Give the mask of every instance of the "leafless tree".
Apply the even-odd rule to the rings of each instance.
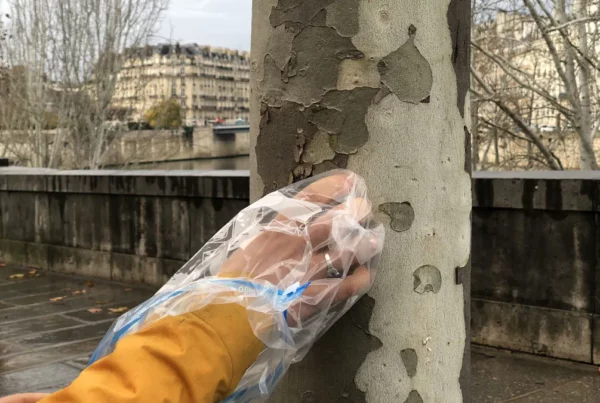
[[[514,157],[521,160],[520,169],[543,166],[555,169],[576,166],[582,169],[599,169],[594,147],[594,140],[600,127],[600,90],[597,82],[600,65],[598,54],[600,50],[600,24],[599,0],[474,0],[474,14],[472,92],[475,96],[479,121],[486,120],[521,146],[526,153],[519,151]],[[575,164],[570,161],[569,141],[578,143],[579,160]],[[499,125],[489,118],[499,116],[489,111],[500,111],[512,123]],[[486,143],[478,142],[480,152]]]
[[[135,53],[146,44],[168,4],[168,0],[8,0],[10,21],[6,26],[13,38],[5,49],[8,66],[4,92],[0,96],[10,100],[1,109],[2,143],[15,153],[19,147],[30,154],[29,165],[58,167],[65,158],[70,159],[69,166],[97,168],[101,162],[103,154],[119,129],[106,123],[113,112],[111,104],[119,75],[125,63],[136,63],[136,57],[140,56],[138,63],[144,58]]]

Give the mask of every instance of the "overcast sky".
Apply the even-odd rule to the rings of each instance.
[[[170,6],[156,35],[171,39],[174,42],[194,42],[201,44],[247,50],[250,50],[251,12],[252,0],[171,0]],[[164,38],[155,38],[155,42],[164,41]]]
[[[252,0],[171,0],[170,5],[156,33],[156,37],[152,38],[152,42],[164,42],[168,40],[175,42],[195,42],[199,44],[226,47],[245,50],[250,50],[251,14]],[[0,0],[0,13],[8,12],[7,0]]]

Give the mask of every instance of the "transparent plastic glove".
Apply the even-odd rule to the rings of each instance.
[[[352,172],[337,170],[294,184],[266,196],[242,211],[224,227],[149,300],[120,317],[107,333],[92,357],[92,362],[112,352],[118,340],[166,316],[173,316],[197,310],[209,304],[237,303],[246,307],[250,324],[256,335],[267,347],[244,375],[235,392],[227,398],[225,402],[256,402],[265,400],[291,363],[301,360],[315,341],[345,313],[372,286],[375,275],[375,264],[384,244],[384,230],[373,218],[364,180]]]

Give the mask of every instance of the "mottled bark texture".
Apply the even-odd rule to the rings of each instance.
[[[468,387],[468,314],[471,193],[465,107],[469,81],[469,58],[470,2],[466,0],[409,0],[398,2],[379,0],[254,0],[252,62],[253,74],[252,125],[252,198],[296,181],[338,167],[352,169],[366,178],[378,218],[387,225],[387,242],[374,289],[317,343],[303,362],[295,365],[274,394],[273,402],[470,402]]]

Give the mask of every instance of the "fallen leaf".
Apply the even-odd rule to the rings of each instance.
[[[14,274],[9,276],[9,277],[7,278],[11,280],[24,278],[24,274],[22,273],[17,273],[19,274]]]
[[[86,294],[87,292],[87,290],[83,289],[85,290],[81,290],[82,295],[83,294]]]
[[[130,309],[127,307],[120,307],[116,308],[110,308],[107,310],[111,313],[122,313],[127,311]]]
[[[30,270],[28,273],[28,275],[33,276],[37,273],[37,270]]]
[[[67,298],[66,296],[58,296],[60,297],[50,298],[49,300],[54,303],[54,302],[58,302],[63,300]]]
[[[93,287],[95,284],[90,280],[87,281],[87,286],[89,287]]]
[[[125,288],[124,291],[132,291],[132,288]]]
[[[88,309],[87,310],[87,311],[93,314],[102,312],[104,310],[101,308],[90,308]]]
[[[82,292],[78,290],[77,291],[73,291],[72,294],[73,295],[80,295]]]
[[[0,263],[0,268],[3,267],[7,266],[6,265],[5,263]]]

